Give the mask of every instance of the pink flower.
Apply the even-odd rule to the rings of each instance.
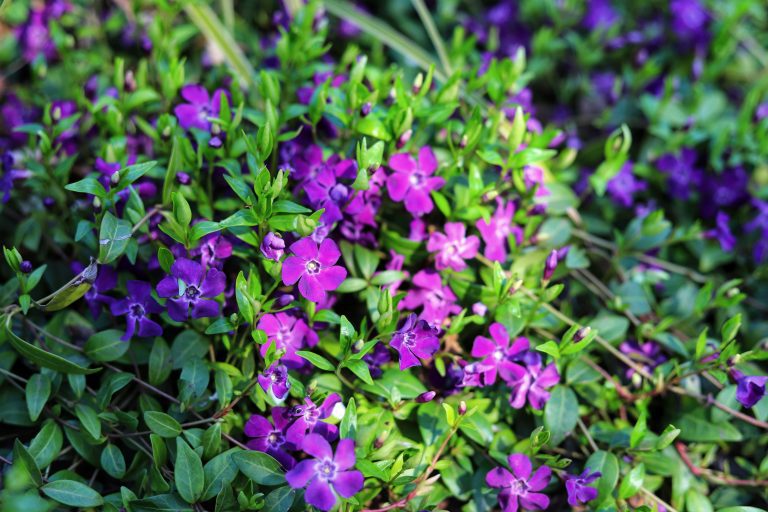
[[[461,308],[456,302],[457,298],[448,286],[443,286],[440,276],[435,270],[421,270],[414,276],[412,282],[415,287],[408,291],[405,297],[398,305],[399,309],[413,310],[423,305],[423,311],[419,317],[434,326],[440,326],[447,317],[460,312]]]
[[[430,147],[422,147],[419,153],[418,162],[410,155],[406,153],[395,154],[390,157],[388,165],[394,172],[387,178],[387,188],[390,198],[396,202],[404,202],[406,210],[414,216],[419,217],[432,211],[434,205],[430,196],[430,191],[440,189],[445,183],[444,178],[431,176],[439,166],[436,158]]]
[[[293,254],[284,261],[282,269],[282,279],[285,284],[292,285],[298,281],[299,293],[308,300],[318,303],[326,300],[327,291],[335,290],[343,282],[347,275],[346,269],[340,266],[335,265],[341,254],[335,242],[330,239],[323,240],[319,247],[311,238],[304,238],[290,245],[290,249]]]
[[[508,241],[510,235],[514,235],[515,240],[518,245],[522,244],[523,240],[523,232],[521,228],[513,224],[513,219],[515,212],[515,204],[511,201],[507,202],[505,206],[503,199],[497,198],[497,208],[490,220],[481,219],[477,221],[476,226],[480,232],[485,243],[485,249],[484,253],[485,257],[492,261],[506,262]]]
[[[445,234],[438,232],[434,232],[431,234],[427,244],[427,250],[431,252],[437,251],[436,260],[436,269],[441,270],[446,268],[450,268],[457,272],[466,268],[466,264],[465,260],[473,258],[478,252],[480,241],[478,237],[474,235],[466,236],[466,227],[463,223],[455,222],[450,222],[445,224]]]
[[[530,344],[528,339],[523,337],[517,338],[510,347],[510,338],[506,328],[500,323],[493,323],[489,329],[491,339],[481,336],[476,336],[471,353],[473,357],[484,358],[481,363],[485,370],[483,373],[483,378],[485,385],[491,385],[495,382],[498,370],[513,364],[512,359],[530,348]]]

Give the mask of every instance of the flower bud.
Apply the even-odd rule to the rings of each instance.
[[[422,73],[419,73],[414,81],[412,88],[412,90],[414,94],[418,94],[423,86],[423,82],[424,78]]]
[[[172,131],[170,127],[171,126],[166,126],[162,131],[161,133],[162,137],[167,139],[168,138],[171,136]]]
[[[362,117],[365,117],[369,115],[372,110],[372,105],[370,102],[366,102],[366,103],[362,105],[360,112]]]
[[[62,116],[62,112],[61,107],[58,106],[53,109],[51,113],[51,117],[53,121],[58,121],[60,120]]]
[[[55,205],[55,201],[53,197],[47,196],[43,199],[43,204],[46,208],[50,208]]]
[[[553,249],[548,256],[545,262],[545,266],[543,274],[543,281],[549,281],[554,273],[558,264],[558,251]]]
[[[411,138],[412,136],[412,129],[408,129],[400,136],[397,143],[397,148],[401,148],[406,145]]]
[[[275,261],[279,261],[284,254],[285,246],[285,241],[280,235],[269,231],[265,236],[262,242],[260,249],[265,258]]]
[[[467,413],[467,406],[466,402],[462,400],[459,405],[458,408],[458,413],[461,417],[462,416]]]
[[[588,336],[591,331],[591,327],[587,326],[586,326],[577,330],[573,337],[573,342],[576,343],[580,342]]]
[[[433,391],[428,391],[421,394],[416,398],[416,402],[419,403],[426,403],[432,401],[435,397],[437,392]]]
[[[210,131],[212,135],[217,135],[221,133],[222,132],[221,127],[218,123],[212,123]]]
[[[177,181],[181,184],[183,185],[187,185],[191,182],[191,178],[189,174],[185,172],[178,172],[176,176]]]
[[[543,215],[546,211],[546,205],[544,204],[537,204],[530,208],[527,215],[532,216],[538,216]]]
[[[128,70],[125,75],[125,87],[128,92],[132,92],[136,90],[137,86],[135,76],[132,70]]]
[[[25,260],[20,263],[20,267],[19,267],[22,273],[27,274],[28,274],[33,270],[33,266],[31,262],[27,260]]]
[[[98,197],[94,197],[93,201],[92,202],[93,207],[96,211],[100,211],[102,205],[101,201]]]
[[[120,181],[120,176],[119,171],[116,171],[110,178],[110,183],[113,185],[117,185]]]
[[[462,149],[467,147],[468,143],[468,139],[467,135],[463,135],[459,143],[459,147],[462,148]]]

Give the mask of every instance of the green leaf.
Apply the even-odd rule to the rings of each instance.
[[[118,219],[108,211],[104,215],[101,225],[99,235],[99,263],[106,264],[115,260],[124,253],[132,236],[131,231],[132,228],[131,223],[123,219]]]
[[[243,451],[232,454],[232,458],[235,463],[243,474],[251,480],[260,485],[266,485],[273,486],[281,484],[285,482],[284,474],[278,462],[273,458],[265,453],[254,451]]]
[[[177,453],[174,465],[174,479],[178,492],[185,501],[189,503],[196,503],[202,495],[204,487],[205,481],[203,466],[199,456],[195,452],[180,436],[176,440],[176,447]]]
[[[305,359],[317,367],[324,370],[334,372],[336,371],[336,367],[332,363],[322,356],[309,351],[297,351],[296,354]]]
[[[698,512],[713,512],[713,507],[709,499],[698,491],[691,488],[685,495],[686,510]]]
[[[91,194],[100,198],[100,199],[104,199],[107,195],[106,189],[104,187],[96,178],[89,177],[67,185],[63,188],[70,191],[81,193]]]
[[[641,463],[632,469],[623,479],[618,492],[619,499],[626,499],[635,495],[642,486],[645,478],[645,467],[643,463]]]
[[[551,434],[551,445],[556,446],[565,439],[566,435],[574,429],[577,423],[578,417],[578,401],[576,395],[570,388],[560,385],[551,390],[551,396],[545,407],[544,414],[544,424]]]
[[[644,409],[640,415],[631,433],[630,438],[630,448],[636,448],[644,438],[646,434],[647,430],[647,413]]]
[[[125,475],[126,469],[126,463],[123,455],[120,449],[115,444],[108,444],[102,452],[100,459],[101,466],[105,471],[108,474],[114,478],[119,479]]]
[[[88,406],[83,404],[75,404],[75,413],[81,424],[93,439],[101,439],[101,422],[95,410]]]
[[[27,408],[31,420],[36,421],[43,409],[51,393],[51,383],[49,378],[42,374],[35,374],[28,379],[25,392]]]
[[[296,496],[296,490],[288,486],[283,486],[271,491],[267,496],[264,503],[264,512],[288,512]]]
[[[46,420],[42,428],[29,444],[29,453],[34,459],[36,466],[42,470],[49,466],[56,458],[62,449],[63,441],[63,435],[60,427],[52,420]]]
[[[727,343],[735,338],[741,326],[742,320],[741,314],[738,314],[733,317],[727,321],[726,321],[721,330],[722,342]]]
[[[14,463],[21,463],[36,486],[42,486],[43,482],[40,470],[37,465],[34,459],[18,438],[14,440],[13,457]]]
[[[96,261],[92,261],[84,270],[60,289],[56,291],[53,297],[43,304],[39,303],[37,308],[48,312],[61,310],[79,299],[90,290],[98,275],[98,266]]]
[[[62,504],[74,507],[97,507],[103,505],[103,499],[101,495],[88,486],[76,481],[70,480],[57,480],[44,485],[41,489],[44,494],[50,498]]]
[[[85,354],[94,361],[103,362],[113,361],[118,359],[126,353],[130,347],[130,342],[121,340],[122,331],[111,329],[93,334],[87,341],[84,347]]]
[[[660,435],[655,444],[655,448],[658,450],[662,450],[668,446],[678,437],[681,432],[681,430],[677,428],[673,425],[668,425]]]
[[[178,436],[181,434],[182,430],[181,426],[177,420],[167,414],[156,411],[146,411],[143,416],[145,422],[150,430],[156,434],[164,438],[173,438]]]
[[[23,340],[14,334],[10,328],[10,316],[5,327],[9,342],[22,356],[38,365],[58,372],[84,375],[98,372],[101,368],[96,368],[92,369],[84,368],[60,356],[51,353],[37,347]]]
[[[179,499],[177,495],[173,494],[161,494],[142,499],[130,501],[130,510],[133,512],[191,512],[193,509]]]
[[[357,425],[357,420],[356,403],[353,396],[349,401],[339,427],[339,434],[340,438],[350,438],[354,439],[356,437]]]
[[[680,438],[687,441],[702,442],[714,442],[741,441],[743,437],[740,431],[735,427],[729,423],[725,422],[711,423],[699,417],[690,414],[686,414],[680,418],[677,424],[681,431]]]
[[[157,337],[150,352],[148,367],[148,372],[149,382],[153,385],[157,385],[162,383],[169,377],[172,370],[171,363],[171,351],[167,344],[163,338]]]
[[[367,384],[372,385],[373,383],[367,363],[361,360],[349,360],[344,363],[344,366],[350,369],[353,373]]]
[[[232,459],[232,452],[228,451],[218,455],[205,464],[204,469],[204,475],[205,485],[202,494],[202,501],[206,501],[216,496],[225,485],[229,485],[237,475],[239,469]]]
[[[597,490],[598,488],[598,496],[596,503],[600,502],[610,495],[618,482],[619,472],[619,465],[616,456],[609,452],[599,450],[591,455],[585,464],[592,471],[599,471],[602,475],[598,481]]]

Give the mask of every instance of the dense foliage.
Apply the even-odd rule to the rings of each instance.
[[[0,509],[10,512],[85,509],[113,511],[504,510],[759,512],[768,504],[768,404],[764,361],[768,352],[768,163],[768,14],[762,1],[503,0],[499,3],[405,0],[349,5],[345,0],[262,2],[7,0],[0,5],[0,231],[5,263],[0,272]]]

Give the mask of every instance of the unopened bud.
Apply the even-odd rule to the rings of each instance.
[[[366,102],[366,103],[362,105],[361,110],[360,109],[361,116],[365,117],[371,113],[372,109],[372,105],[370,102]]]
[[[397,148],[401,148],[406,145],[411,138],[412,134],[412,130],[408,129],[400,136],[397,143]]]
[[[112,185],[117,185],[120,181],[120,176],[119,171],[117,171],[110,177],[110,181]]]
[[[62,113],[61,107],[56,106],[53,110],[52,109],[51,116],[54,121],[58,121],[61,119]]]
[[[365,343],[364,342],[362,339],[360,339],[356,341],[353,346],[354,351],[357,352],[361,351]]]
[[[100,210],[102,205],[101,201],[98,197],[94,197],[93,201],[92,202],[93,208],[98,211]]]
[[[163,138],[167,138],[170,137],[172,132],[170,127],[168,126],[166,126],[163,130],[161,134]]]
[[[386,430],[380,434],[374,441],[374,448],[377,449],[381,448],[386,441],[389,435],[389,431]]]
[[[509,291],[510,295],[515,294],[523,285],[523,280],[521,279],[517,279],[519,280],[515,281]]]
[[[542,204],[537,204],[530,208],[527,215],[532,216],[538,216],[543,215],[546,211],[546,205]]]
[[[421,394],[416,398],[416,402],[421,403],[426,403],[432,401],[436,395],[436,391],[428,391]]]
[[[549,281],[554,273],[558,264],[558,251],[553,249],[548,256],[545,262],[545,266],[543,274],[543,281]]]
[[[591,331],[591,327],[587,326],[586,326],[577,330],[573,337],[573,343],[577,343],[583,340],[588,336]]]
[[[739,294],[740,293],[740,289],[736,287],[730,289],[726,292],[726,296],[729,298],[732,298]]]
[[[467,413],[467,406],[466,402],[462,400],[459,405],[458,408],[458,413],[461,417],[462,416]]]
[[[137,86],[136,80],[134,74],[132,70],[128,70],[125,75],[125,87],[127,91],[132,92],[136,90]]]
[[[463,135],[459,143],[459,147],[463,149],[464,148],[468,145],[468,139],[467,135]]]
[[[420,91],[423,84],[423,82],[424,78],[422,73],[419,73],[414,81],[412,88],[412,90],[414,94],[418,94]]]
[[[27,274],[28,274],[33,270],[33,266],[31,262],[27,260],[25,260],[20,263],[20,267],[19,267],[22,273]]]
[[[181,184],[183,185],[187,185],[191,182],[191,178],[189,174],[185,172],[178,172],[176,176],[177,181]]]
[[[220,125],[216,123],[213,123],[211,126],[211,130],[210,130],[212,135],[216,135],[220,134],[222,130]]]
[[[55,200],[53,197],[47,196],[43,199],[43,205],[47,208],[49,208],[55,205]]]

